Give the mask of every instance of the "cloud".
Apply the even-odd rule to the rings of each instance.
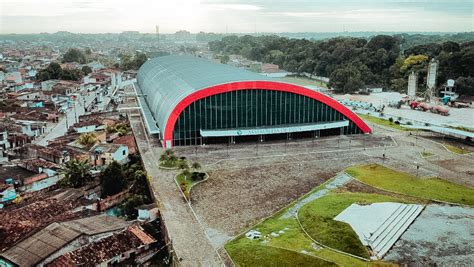
[[[255,5],[245,4],[207,4],[207,7],[213,10],[227,10],[246,11],[253,11],[262,10],[263,8],[259,6]]]
[[[227,28],[231,32],[254,32],[255,30],[273,32],[289,31],[293,32],[312,31],[340,31],[345,26],[354,31],[374,30],[379,31],[472,31],[472,0],[438,0],[434,1],[420,0],[367,0],[361,1],[349,0],[190,0],[0,0],[0,33],[14,32],[23,33],[64,30],[87,32],[120,32],[126,30],[136,30],[144,32],[154,32],[154,25],[159,25],[162,32],[167,33],[183,29],[195,32],[202,31],[225,32]]]

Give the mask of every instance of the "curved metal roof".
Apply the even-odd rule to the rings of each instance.
[[[241,81],[267,81],[272,79],[259,74],[222,64],[217,64],[204,59],[190,56],[174,55],[152,58],[142,65],[138,72],[137,79],[138,84],[142,93],[146,95],[146,101],[156,121],[162,130],[165,126],[168,118],[176,105],[187,96],[195,92],[212,86]]]

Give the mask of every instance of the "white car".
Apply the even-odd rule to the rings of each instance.
[[[259,231],[253,230],[251,230],[245,234],[247,238],[253,240],[262,238],[261,237],[261,233]]]

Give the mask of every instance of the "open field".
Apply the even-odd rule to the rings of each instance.
[[[400,125],[390,121],[382,118],[378,118],[370,115],[360,114],[357,115],[362,118],[364,120],[366,120],[376,124],[402,131],[413,131],[413,129],[408,128],[400,126]]]
[[[332,193],[302,207],[298,215],[303,227],[311,237],[321,243],[333,248],[355,255],[369,259],[369,254],[367,250],[360,241],[358,237],[349,224],[342,222],[333,220],[337,215],[353,203],[364,204],[369,204],[379,202],[406,202],[402,199],[378,194],[354,193]]]
[[[239,266],[259,266],[269,264],[272,266],[285,266],[292,265],[292,258],[296,258],[298,265],[305,266],[326,266],[330,263],[345,266],[367,266],[367,262],[363,261],[359,259],[335,252],[329,249],[321,247],[312,241],[305,233],[294,216],[288,216],[297,205],[298,202],[294,202],[289,205],[255,226],[252,229],[259,231],[262,235],[261,240],[250,240],[243,235],[240,235],[225,246],[235,263]],[[319,186],[298,200],[301,201],[316,193],[326,190],[325,185],[329,184],[329,181],[323,185]],[[290,251],[293,253],[284,253],[278,257],[272,257],[275,249],[286,251]],[[245,253],[253,250],[251,249],[256,249],[257,253]],[[334,179],[329,180],[334,182]],[[265,252],[269,250],[268,254]]]
[[[438,143],[387,127],[379,127],[374,123],[375,132],[371,135],[362,135],[283,141],[276,142],[224,144],[174,148],[177,156],[201,163],[203,170],[209,174],[208,180],[193,187],[191,198],[191,205],[204,228],[211,244],[220,251],[229,240],[235,240],[225,245],[230,254],[237,253],[243,257],[242,264],[253,265],[260,258],[264,258],[262,246],[267,244],[239,243],[251,241],[241,235],[253,225],[263,226],[268,221],[272,223],[269,233],[289,227],[281,237],[271,239],[271,255],[284,248],[286,257],[299,257],[292,253],[308,255],[307,252],[316,257],[320,257],[344,266],[367,266],[366,262],[313,245],[311,240],[301,231],[296,231],[297,221],[291,218],[275,221],[273,214],[343,170],[354,165],[374,163],[384,164],[394,169],[402,169],[414,176],[417,172],[413,162],[418,161],[424,163],[418,171],[420,176],[430,177],[439,176],[453,182],[473,186],[473,175],[468,173],[472,166],[472,155],[462,156],[449,152]],[[416,202],[421,200],[407,197],[352,182],[342,189],[356,193],[363,192],[381,194],[396,198],[401,198]],[[425,150],[436,155],[425,159],[419,156]],[[254,250],[258,258],[253,258],[248,254],[237,252]],[[266,218],[265,223],[257,224]]]
[[[458,252],[462,255],[461,262],[466,263],[472,259],[468,248],[463,248],[452,250],[438,244],[439,238],[455,237],[451,234],[451,224],[456,226],[456,238],[449,243],[469,246],[466,242],[470,238],[462,235],[467,231],[465,222],[466,217],[457,217],[453,214],[473,213],[471,208],[450,207],[453,211],[446,213],[446,209],[439,205],[429,205],[429,211],[427,215],[421,215],[423,222],[427,218],[434,219],[436,223],[431,222],[429,229],[418,230],[424,225],[416,222],[407,232],[420,231],[425,234],[404,234],[402,239],[396,245],[393,252],[389,253],[384,262],[376,261],[367,262],[357,258],[342,254],[327,248],[325,246],[365,258],[369,258],[369,253],[349,224],[333,220],[338,214],[354,203],[363,204],[382,202],[421,203],[427,204],[426,200],[398,194],[368,186],[355,180],[334,187],[334,178],[311,191],[286,207],[251,228],[260,232],[262,237],[256,240],[249,240],[243,233],[226,244],[225,248],[237,266],[259,266],[292,265],[292,258],[301,266],[327,266],[332,263],[342,266],[379,266],[390,265],[394,262],[413,263],[421,264],[426,263],[419,251],[436,255],[436,260],[428,263],[435,264],[442,262],[448,263],[453,261],[443,261],[441,255],[448,256]],[[407,174],[397,172],[386,168],[378,172],[396,180],[395,173],[402,177]],[[309,202],[304,201],[313,195],[328,189],[332,190]],[[301,206],[297,212],[301,225],[294,216],[288,216],[296,206]],[[402,181],[405,183],[417,185],[417,179]],[[412,251],[412,247],[418,247],[418,251]],[[413,259],[409,255],[421,255]],[[437,187],[436,181],[432,186]]]
[[[280,78],[280,80],[284,82],[291,83],[302,86],[316,86],[320,87],[327,88],[327,84],[323,82],[316,80],[310,79],[305,77],[301,77],[287,76],[288,77]]]
[[[366,184],[382,189],[417,197],[467,205],[474,206],[474,189],[469,188],[437,178],[419,178],[406,173],[396,171],[377,164],[370,164],[368,165],[352,167],[347,170],[347,173]]]
[[[406,105],[399,109],[388,107],[388,104],[392,102],[396,102],[402,99],[402,95],[397,92],[384,92],[382,93],[373,93],[369,95],[337,95],[334,97],[350,100],[367,102],[376,105],[385,105],[384,114],[388,117],[396,118],[400,116],[404,118],[408,118],[425,123],[437,122],[439,124],[445,124],[454,127],[464,127],[468,126],[471,129],[474,124],[474,115],[473,117],[474,107],[457,109],[458,108],[448,108],[450,115],[448,116],[444,116],[429,112],[424,112],[412,109]]]

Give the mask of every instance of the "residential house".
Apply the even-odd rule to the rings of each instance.
[[[75,132],[76,131],[78,133],[84,133],[93,132],[100,129],[105,129],[105,128],[104,124],[100,121],[96,119],[95,120],[85,121],[81,121],[77,123],[76,123],[72,126]]]
[[[44,266],[68,252],[74,251],[84,245],[97,240],[101,240],[105,237],[122,230],[129,225],[126,221],[118,218],[102,214],[100,215],[63,222],[55,222],[50,224],[46,227],[30,236],[27,237],[8,249],[0,253],[0,266]],[[91,252],[86,258],[95,254]],[[105,249],[113,249],[110,246]],[[65,265],[56,265],[60,267]]]
[[[102,143],[104,144],[98,144],[94,146],[88,151],[92,153],[91,160],[92,164],[96,166],[106,166],[115,161],[121,164],[126,164],[129,160],[128,156],[129,154],[128,148],[126,145],[118,144]]]
[[[153,204],[148,204],[137,207],[138,213],[138,217],[136,218],[140,221],[152,221],[159,217],[159,210],[155,203],[151,203]]]
[[[52,86],[52,91],[54,94],[65,95],[69,95],[80,92],[80,87],[81,87],[79,83],[70,81],[65,81],[61,80]]]
[[[59,266],[106,266],[125,265],[142,266],[161,250],[164,245],[162,238],[161,230],[155,231],[156,228],[160,229],[159,221],[151,225],[132,225],[125,230],[114,234],[67,253],[57,258],[48,265],[52,267]]]
[[[8,157],[6,151],[10,148],[10,144],[8,140],[8,132],[6,128],[0,128],[0,163],[3,162],[8,161]]]
[[[52,91],[53,87],[57,82],[58,84],[58,80],[49,80],[41,82],[41,90],[46,91]]]
[[[113,140],[113,143],[116,144],[122,144],[127,146],[130,155],[134,155],[136,153],[137,149],[137,147],[134,136],[132,135],[127,135],[119,137],[118,137]]]

